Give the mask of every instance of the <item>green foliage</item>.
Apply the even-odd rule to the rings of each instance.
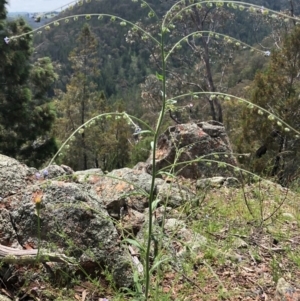
[[[134,146],[131,151],[130,160],[130,165],[134,166],[135,165],[139,162],[144,162],[148,159],[151,148],[151,142],[153,139],[153,137],[144,137],[146,138],[141,138]]]
[[[299,117],[299,101],[300,85],[297,79],[300,68],[300,28],[298,25],[285,39],[281,50],[273,50],[270,62],[266,70],[257,74],[250,91],[251,102],[269,110],[269,115],[264,114],[261,110],[248,108],[243,110],[242,139],[239,146],[241,152],[250,151],[254,151],[263,146],[268,150],[265,156],[257,154],[260,159],[256,159],[253,163],[254,169],[260,172],[264,170],[268,175],[277,176],[286,184],[291,178],[295,177],[297,173],[294,167],[299,165],[297,159],[297,150],[299,146],[299,139],[295,132],[276,118],[276,116],[288,123],[293,129],[300,130]]]
[[[87,21],[84,17],[78,18],[70,17],[69,22],[60,22],[59,26],[55,27],[52,25],[40,35],[35,35],[35,45],[39,50],[35,57],[39,57],[46,54],[51,56],[59,65],[59,72],[61,80],[58,84],[58,88],[65,91],[69,76],[72,72],[72,67],[68,57],[71,51],[78,46],[76,39],[77,33],[81,30],[83,23],[88,21],[89,25],[97,38],[97,56],[99,60],[96,67],[102,71],[96,77],[96,82],[104,92],[106,97],[116,96],[117,99],[126,97],[127,102],[136,103],[137,98],[133,99],[123,91],[127,91],[141,82],[146,73],[145,62],[145,56],[148,60],[149,54],[144,49],[140,49],[139,44],[131,45],[126,43],[125,36],[128,30],[128,26],[121,26],[119,22],[112,22],[107,18],[102,18],[92,17]],[[113,13],[134,21],[142,16],[146,14],[138,3],[134,3],[130,1],[113,1],[91,1],[90,3],[79,6],[75,5],[73,9],[64,11],[60,16],[71,16],[75,14],[106,13]]]
[[[25,35],[23,38],[10,41],[8,44],[2,43],[0,47],[0,54],[1,58],[0,67],[0,125],[1,129],[0,138],[0,149],[1,153],[18,159],[30,165],[39,166],[56,151],[56,145],[55,140],[50,133],[55,114],[49,105],[49,100],[46,95],[57,76],[53,69],[51,62],[49,58],[41,58],[36,64],[30,65],[30,57],[32,53],[32,39],[30,35]],[[0,38],[3,42],[4,37],[28,32],[32,29],[26,25],[23,19],[18,19],[12,22],[4,21],[1,23],[4,29],[0,35]],[[1,11],[1,14],[4,20],[5,12]]]
[[[42,57],[44,58],[39,58],[34,64],[30,74],[30,81],[32,86],[32,90],[34,94],[35,98],[42,98],[48,91],[50,86],[58,79],[58,75],[55,71],[50,58],[48,57]]]
[[[123,112],[124,106],[120,103],[116,103],[113,107],[109,104],[103,92],[99,90],[97,83],[97,77],[101,71],[98,69],[99,63],[97,52],[98,44],[96,38],[89,25],[85,24],[82,29],[77,39],[78,44],[70,54],[69,59],[72,64],[74,72],[67,87],[67,92],[60,95],[59,99],[55,102],[58,113],[58,118],[55,127],[55,134],[58,139],[63,142],[80,126],[90,119],[102,113],[113,111]],[[64,163],[69,165],[76,170],[82,170],[94,167],[99,167],[105,170],[124,167],[129,160],[129,128],[126,121],[118,115],[110,118],[103,118],[95,120],[82,129],[64,149],[61,158]]]
[[[110,17],[93,17],[91,13],[113,14],[124,18],[140,25],[150,32],[156,29],[155,36],[159,35],[157,18],[148,17],[149,9],[147,4],[134,1],[102,0],[104,1],[91,1],[82,5],[75,5],[61,13],[59,17],[67,17],[68,22],[60,21],[58,26],[51,25],[40,35],[35,36],[35,45],[38,49],[35,58],[51,55],[52,59],[57,63],[60,80],[56,86],[65,92],[69,77],[72,72],[71,63],[68,59],[68,55],[76,46],[76,36],[85,21],[87,22],[86,18],[72,15],[88,14],[91,18],[87,21],[98,40],[97,55],[99,59],[97,67],[101,72],[97,75],[95,80],[109,101],[122,98],[125,103],[127,111],[139,117],[143,116],[151,121],[148,110],[140,100],[140,89],[139,85],[145,81],[145,77],[150,74],[155,74],[159,57],[156,52],[157,48],[151,48],[149,40],[142,41],[133,37],[135,34],[129,25],[121,26],[119,22],[112,22]],[[221,7],[202,5],[202,9],[193,9],[192,13],[188,12],[183,14],[183,20],[178,21],[171,35],[167,37],[166,42],[171,42],[178,31],[179,35],[196,30],[206,30],[219,31],[251,44],[259,41],[270,32],[272,26],[270,22],[265,22],[253,34],[253,17],[258,25],[263,22],[260,17],[248,14],[247,12],[229,8],[225,5]],[[204,55],[203,51],[206,39],[209,43],[209,58],[206,56],[206,63],[212,70],[214,76],[217,69],[221,74],[221,66],[228,68],[227,59],[232,49],[223,47],[222,42],[206,37],[191,39],[196,43],[194,48],[184,42],[180,45],[182,49],[175,52],[171,59],[168,67],[177,68],[172,80],[169,85],[174,92],[178,94],[184,90],[195,90],[199,87],[208,90],[215,90],[206,83],[208,78],[204,68]],[[150,0],[148,4],[155,9],[158,18],[162,17],[173,4],[171,1]],[[210,118],[211,112],[209,100],[202,96],[198,108],[201,112],[201,118]],[[280,9],[284,5],[273,1],[263,1],[259,0],[254,3],[276,9]],[[209,82],[216,86],[220,82],[214,78]],[[197,17],[204,19],[201,24],[197,21]],[[250,69],[247,73],[254,73]],[[180,74],[186,74],[185,78]],[[226,89],[226,83],[222,88]],[[189,100],[183,100],[185,104]],[[186,0],[187,5],[191,4]]]

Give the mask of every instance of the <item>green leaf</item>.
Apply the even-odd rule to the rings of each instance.
[[[158,207],[157,206],[161,200],[159,199],[157,199],[153,201],[151,205],[152,209],[153,210],[154,210]]]
[[[144,131],[140,131],[139,134],[148,134],[148,133],[152,134],[153,132],[149,130],[142,130]]]
[[[134,279],[134,283],[136,287],[137,292],[141,294],[143,292],[142,287],[140,281],[139,275],[137,271],[134,271],[133,278]]]
[[[150,272],[150,274],[155,271],[155,270],[158,266],[164,262],[172,259],[171,257],[167,257],[163,259],[154,263],[155,264],[151,267]]]
[[[137,241],[129,238],[127,238],[123,240],[123,242],[127,242],[134,246],[135,246],[140,249],[140,250],[145,251],[143,246]]]
[[[161,81],[163,81],[164,78],[162,74],[161,76],[160,74],[156,72],[156,78]]]

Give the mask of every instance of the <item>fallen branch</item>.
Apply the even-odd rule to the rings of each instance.
[[[48,252],[45,250],[40,250],[39,255],[37,249],[23,250],[16,249],[12,248],[2,245],[0,245],[0,262],[12,264],[30,264],[38,262],[59,262],[69,264],[74,264],[74,258],[68,257],[63,254]]]

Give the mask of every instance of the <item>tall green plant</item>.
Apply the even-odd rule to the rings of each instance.
[[[167,83],[168,77],[167,68],[167,64],[171,55],[180,44],[194,34],[204,34],[200,31],[194,33],[190,33],[186,36],[182,37],[170,47],[166,47],[170,32],[177,17],[180,17],[183,12],[190,9],[198,5],[207,5],[208,7],[217,6],[222,6],[226,3],[230,8],[244,10],[246,8],[250,11],[261,10],[261,7],[238,1],[203,1],[195,3],[191,0],[189,5],[182,8],[178,3],[174,4],[169,11],[163,18],[160,27],[160,32],[157,37],[150,34],[142,28],[135,24],[122,18],[108,14],[75,15],[74,18],[84,17],[88,19],[94,16],[99,18],[106,17],[110,18],[110,22],[120,22],[121,26],[133,25],[133,30],[141,31],[146,39],[150,39],[156,43],[160,50],[160,71],[156,75],[157,79],[161,84],[161,107],[158,119],[155,128],[151,131],[153,134],[153,141],[151,142],[152,150],[152,173],[151,188],[149,194],[149,208],[148,231],[145,262],[144,299],[148,300],[150,297],[151,286],[150,285],[151,275],[164,260],[157,262],[151,267],[151,250],[153,222],[153,213],[158,203],[155,194],[155,179],[158,172],[156,169],[156,147],[160,131],[165,114],[168,109],[176,103],[176,101],[189,95],[197,95],[208,94],[212,101],[217,97],[225,101],[232,98],[236,98],[241,103],[256,108],[266,115],[273,116],[276,121],[299,134],[299,131],[288,125],[287,122],[274,115],[265,108],[241,98],[226,94],[213,91],[207,92],[194,92],[170,98],[167,98]],[[88,124],[98,119],[108,116],[118,116],[123,117],[125,121],[135,125],[134,118],[124,112],[122,113],[105,113],[94,117],[87,121],[74,131],[68,139],[62,145],[61,150],[66,146],[69,140]],[[141,1],[141,5],[148,7],[149,11],[148,17],[152,17],[156,16],[154,11],[145,1]],[[272,13],[284,17],[289,18],[287,15],[273,11],[272,12],[265,9],[263,13]],[[58,23],[71,17],[65,17],[53,22],[58,26]],[[205,32],[211,35],[212,39],[217,33]],[[228,40],[233,41],[230,37],[223,36]],[[147,126],[140,120],[138,121],[145,127]],[[169,18],[174,10],[177,12]],[[201,160],[205,160],[205,158],[200,158],[194,161]],[[14,39],[22,37],[22,35],[14,37]],[[300,21],[295,17],[290,17],[291,18]],[[171,169],[175,166],[171,165]],[[47,27],[50,27],[50,23]]]

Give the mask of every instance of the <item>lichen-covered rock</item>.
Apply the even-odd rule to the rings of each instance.
[[[87,271],[93,272],[101,267],[107,268],[113,276],[117,287],[130,287],[133,283],[132,257],[121,241],[125,232],[135,236],[140,242],[148,236],[149,206],[149,195],[151,190],[152,176],[147,172],[149,164],[141,164],[134,169],[126,168],[119,169],[105,174],[99,169],[75,172],[67,166],[52,165],[40,171],[26,166],[11,158],[0,155],[0,244],[18,249],[46,249],[50,252],[58,252],[74,258]],[[196,252],[205,242],[202,236],[187,229],[184,223],[179,220],[181,213],[176,212],[176,208],[181,206],[186,202],[193,201],[195,193],[177,182],[160,179],[155,179],[154,188],[155,201],[159,201],[153,215],[153,238],[160,238],[163,230],[167,235],[163,238],[163,247],[172,254],[177,248],[182,256],[187,248]],[[182,148],[181,154],[178,158],[183,160],[182,155],[192,159],[199,151],[207,152],[215,144],[215,150],[229,150],[226,140],[222,135],[222,126],[200,125],[192,124],[173,127],[169,132],[170,139],[167,144],[170,149],[158,148],[158,163],[162,168],[172,157],[173,151]],[[204,162],[198,162],[196,167],[192,166],[184,166],[177,172],[192,178],[199,172],[200,165]],[[198,142],[192,142],[196,134],[201,138]],[[172,225],[174,221],[181,226],[176,230]],[[232,156],[228,154],[228,160],[234,160]]]
[[[198,189],[213,188],[217,188],[223,186],[226,180],[226,178],[224,177],[219,176],[219,177],[206,178],[197,180],[196,185],[196,186]]]
[[[212,188],[218,188],[223,186],[230,187],[236,187],[240,186],[240,183],[238,179],[234,177],[227,177],[217,176],[219,177],[206,178],[197,180],[196,185],[196,187],[199,189]]]
[[[132,233],[136,234],[141,228],[143,225],[145,221],[145,214],[137,211],[133,209],[129,209],[126,213],[125,211],[123,216],[121,216],[121,222],[120,229],[121,231],[125,231],[127,233]]]
[[[156,198],[160,199],[160,203],[164,204],[171,207],[175,208],[180,206],[187,202],[191,201],[193,196],[191,192],[185,187],[180,187],[175,185],[171,183],[165,183],[157,185],[156,190],[157,194]]]
[[[156,153],[156,168],[159,170],[164,169],[165,171],[174,170],[175,173],[186,178],[193,178],[219,176],[233,176],[232,166],[237,166],[237,161],[233,155],[228,136],[223,125],[215,121],[208,122],[180,124],[168,128],[165,133],[160,136],[157,146]],[[147,169],[149,173],[152,168],[152,154],[147,161],[148,165]],[[189,163],[183,163],[197,160],[197,162]]]
[[[45,179],[53,179],[58,178],[64,176],[73,174],[74,172],[71,168],[64,165],[60,166],[53,164],[55,165],[51,165],[44,169],[40,171],[40,176]]]
[[[300,291],[295,289],[291,284],[287,282],[284,278],[280,278],[277,283],[276,289],[275,300],[276,301],[300,301]]]
[[[18,246],[35,249],[39,247],[54,251],[60,250],[64,253],[67,252],[69,256],[76,258],[83,267],[87,266],[95,270],[104,265],[108,266],[111,270],[113,275],[116,275],[115,281],[118,286],[131,285],[132,281],[130,265],[131,259],[121,248],[117,231],[102,202],[97,196],[86,191],[82,185],[75,183],[69,183],[54,180],[48,181],[38,182],[15,194],[4,198],[2,203],[7,209],[0,212],[0,221],[7,223],[0,225],[1,232],[0,240],[8,245]],[[38,197],[41,200],[39,213],[37,212],[35,202]],[[40,217],[40,229],[37,223]]]
[[[102,170],[98,168],[94,168],[96,169],[92,169],[81,171],[76,171],[74,174],[75,177],[77,181],[78,182],[82,184],[93,184],[100,180],[100,179],[104,174]]]
[[[94,184],[91,189],[95,190],[97,194],[101,199],[109,214],[115,218],[119,219],[122,212],[123,211],[127,212],[129,208],[142,212],[148,205],[148,193],[150,192],[151,184],[151,176],[143,171],[126,168],[115,170],[100,178]],[[161,179],[158,179],[157,182],[160,183]]]
[[[35,174],[37,170],[33,168],[30,168],[14,159],[0,154],[0,202],[1,204],[1,199],[9,195],[12,195],[25,188],[28,184],[32,183],[35,179]]]
[[[188,246],[192,248],[191,249],[196,251],[200,246],[204,246],[207,242],[207,239],[203,236],[198,233],[193,232],[192,230],[188,229],[184,221],[178,219],[172,218],[170,218],[165,220],[164,229],[169,235],[169,236],[177,239],[182,242],[185,242],[187,247]]]
[[[75,173],[66,166],[52,165],[40,171],[26,166],[11,158],[1,156],[0,163],[3,167],[0,171],[2,195],[0,217],[0,243],[6,246],[22,249],[40,248],[49,250],[51,252],[60,252],[76,259],[84,269],[93,271],[104,265],[111,271],[117,286],[132,286],[132,259],[127,251],[123,249],[119,236],[118,229],[121,233],[125,230],[134,234],[147,225],[145,212],[149,204],[149,195],[151,188],[152,176],[142,170],[126,168],[115,170],[105,175],[100,169],[83,171]],[[191,194],[188,189],[177,186],[173,183],[166,183],[161,179],[156,179],[154,188],[156,196],[161,202],[174,208],[191,199]],[[121,228],[115,226],[111,217],[119,220]],[[39,203],[39,211],[37,211],[37,203]]]
[[[18,241],[17,238],[17,234],[11,221],[11,215],[10,210],[9,210],[5,208],[1,208],[0,217],[0,234],[1,232],[0,239],[0,244],[16,248],[21,248],[21,246]]]

